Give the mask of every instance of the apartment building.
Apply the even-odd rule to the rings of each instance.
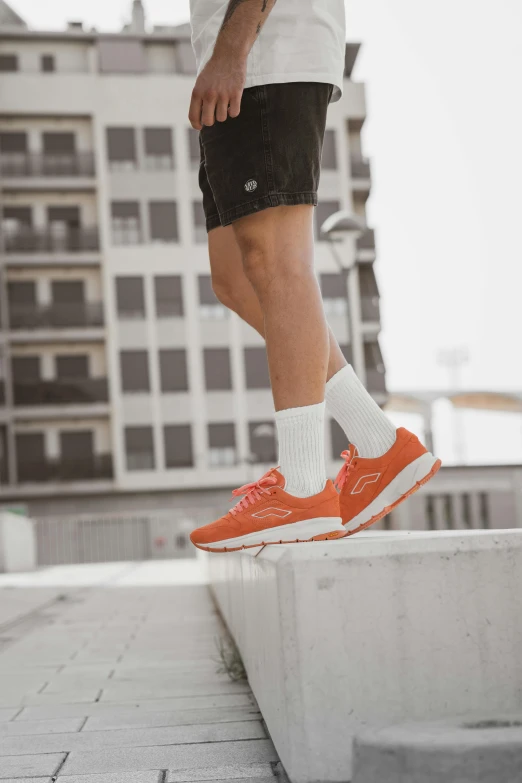
[[[187,112],[195,71],[188,26],[147,29],[142,2],[133,2],[128,26],[119,34],[101,34],[74,21],[62,32],[34,31],[0,0],[0,206],[2,215],[0,249],[1,394],[0,399],[0,501],[53,499],[54,508],[63,499],[103,496],[109,500],[130,493],[172,492],[173,503],[196,490],[237,486],[258,476],[277,460],[273,408],[265,350],[261,338],[217,301],[210,283],[205,230],[197,178],[199,159],[198,136],[188,125]],[[385,374],[379,343],[379,293],[374,273],[375,249],[373,229],[342,239],[335,248],[350,273],[350,296],[329,242],[321,240],[319,228],[328,216],[342,208],[365,219],[371,181],[369,164],[362,154],[361,131],[366,116],[364,86],[351,80],[359,45],[347,44],[344,98],[330,108],[325,142],[319,206],[316,211],[318,272],[328,319],[345,352],[379,403],[385,400]],[[335,472],[345,440],[335,422],[329,420],[326,434],[330,473]]]

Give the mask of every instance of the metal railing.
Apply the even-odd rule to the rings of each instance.
[[[31,304],[27,305],[9,304],[9,325],[12,330],[51,328],[63,328],[100,327],[104,325],[103,303],[99,302],[81,302],[77,303],[56,303],[48,305]]]
[[[8,254],[13,253],[61,253],[98,252],[100,247],[98,227],[70,228],[65,231],[58,231],[50,227],[40,228],[25,226],[14,231],[4,230],[4,252]]]
[[[75,404],[92,404],[108,402],[108,378],[72,378],[68,379],[24,381],[14,381],[13,386],[14,402],[15,406],[29,406]]]
[[[17,465],[18,483],[28,483],[67,482],[79,481],[108,480],[113,479],[113,472],[112,455],[96,455],[74,459],[38,460],[31,461],[27,460],[19,460]]]
[[[95,177],[95,160],[93,152],[78,152],[63,154],[37,153],[0,153],[0,175],[6,178],[73,177]]]

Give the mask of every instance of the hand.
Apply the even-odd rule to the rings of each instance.
[[[234,58],[218,56],[214,54],[198,76],[192,94],[189,112],[189,119],[193,129],[200,130],[204,126],[212,126],[215,121],[224,122],[228,116],[233,118],[239,115],[242,95],[246,77],[246,58]]]

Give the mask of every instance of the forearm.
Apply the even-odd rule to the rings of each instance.
[[[230,0],[214,49],[214,56],[236,57],[240,59],[246,59],[255,41],[275,4],[276,0]]]

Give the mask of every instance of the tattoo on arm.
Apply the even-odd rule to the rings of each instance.
[[[226,11],[224,19],[222,25],[222,29],[226,26],[232,17],[239,6],[246,2],[252,2],[252,0],[230,0],[229,4]],[[261,13],[265,13],[268,6],[269,0],[262,0]],[[261,26],[261,22],[258,26],[257,33],[255,34],[259,34]]]

